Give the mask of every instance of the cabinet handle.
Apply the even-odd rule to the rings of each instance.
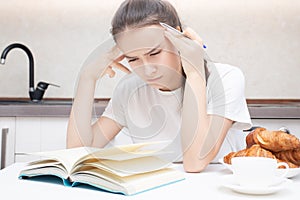
[[[1,163],[0,169],[3,169],[5,167],[6,155],[6,145],[7,135],[9,131],[9,128],[2,128],[1,137],[1,159],[0,163]]]

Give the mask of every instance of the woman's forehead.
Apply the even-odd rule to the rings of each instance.
[[[157,47],[161,46],[165,41],[164,33],[164,29],[161,27],[157,25],[152,25],[154,26],[149,26],[141,28],[127,30],[123,32],[116,35],[115,36],[117,45],[124,54],[143,49],[146,50],[150,50]]]

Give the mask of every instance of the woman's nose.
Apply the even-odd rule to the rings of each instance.
[[[145,70],[143,71],[145,71],[145,75],[147,76],[151,76],[156,73],[157,69],[156,67],[150,64],[146,64],[148,65],[144,65]]]
[[[143,64],[144,68],[144,72],[146,76],[150,76],[154,75],[157,71],[157,67],[154,65],[145,61],[144,62]]]

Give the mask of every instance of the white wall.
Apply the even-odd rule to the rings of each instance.
[[[299,79],[300,71],[300,0],[176,0],[172,0],[180,15],[184,24],[193,28],[200,34],[208,48],[207,52],[213,60],[232,64],[240,67],[246,76],[246,98],[285,98],[300,99]],[[80,67],[91,51],[109,37],[110,22],[113,14],[122,0],[105,1],[101,0],[12,0],[0,0],[0,52],[12,42],[20,42],[27,45],[34,54],[35,62],[35,85],[38,81],[43,80],[58,84],[61,88],[49,87],[44,97],[73,97],[75,84]],[[28,97],[28,59],[21,50],[12,50],[8,55],[6,64],[0,67],[0,97]],[[121,73],[114,80],[105,79],[100,81],[96,97],[109,97],[116,83],[123,74]]]

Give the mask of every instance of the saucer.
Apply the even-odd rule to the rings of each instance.
[[[284,177],[288,178],[291,178],[296,176],[300,174],[300,168],[289,168],[289,170],[286,176]],[[286,169],[277,169],[278,176],[279,175],[284,173],[282,171]]]
[[[288,178],[292,178],[300,174],[300,168],[290,168],[287,170],[289,170],[285,177]],[[219,159],[218,161],[224,166],[231,171],[233,171],[232,168],[231,164],[228,164],[223,161],[223,159]],[[277,169],[277,174],[279,175],[283,173],[282,171],[286,169]]]
[[[232,174],[228,175],[224,175],[223,180],[223,186],[232,190],[239,193],[248,194],[262,195],[275,193],[276,192],[284,188],[290,183],[292,182],[292,180],[285,178],[280,179],[280,181],[276,181],[276,184],[266,187],[250,187],[240,186],[237,182]]]

